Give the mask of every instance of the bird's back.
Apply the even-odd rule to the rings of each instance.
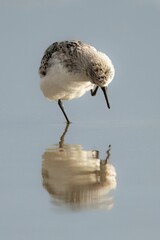
[[[56,42],[49,46],[46,50],[40,64],[39,73],[41,77],[44,77],[47,73],[48,69],[53,65],[51,64],[57,63],[57,60],[64,64],[62,65],[67,68],[68,71],[72,72],[74,68],[77,70],[77,62],[79,62],[79,55],[82,55],[82,49],[85,47],[83,46],[90,47],[89,45],[85,44],[80,41],[64,41],[62,42]]]

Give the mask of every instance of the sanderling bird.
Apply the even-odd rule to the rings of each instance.
[[[72,40],[74,41],[68,41],[56,42],[49,46],[46,50],[40,64],[39,71],[40,76],[41,80],[40,86],[44,96],[50,100],[56,100],[64,115],[67,123],[70,123],[69,119],[66,114],[62,103],[63,100],[69,100],[80,97],[86,93],[87,91],[91,91],[91,95],[95,96],[99,86],[103,91],[108,108],[110,108],[106,90],[109,84],[112,80],[114,76],[115,72],[114,67],[111,61],[107,55],[97,50],[93,47],[87,44],[80,41]]]

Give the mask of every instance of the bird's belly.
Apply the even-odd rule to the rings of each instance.
[[[51,100],[56,100],[60,99],[65,100],[70,100],[76,98],[78,98],[85,94],[86,92],[92,89],[94,85],[93,85],[87,77],[80,74],[67,72],[61,69],[54,69],[54,68],[49,71],[47,75],[41,79],[41,89],[45,97],[46,97]]]

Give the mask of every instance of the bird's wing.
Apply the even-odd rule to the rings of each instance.
[[[47,48],[41,61],[41,63],[39,69],[39,73],[41,77],[43,77],[45,76],[47,72],[47,68],[49,67],[49,62],[50,60],[53,56],[54,53],[54,56],[56,52],[56,57],[57,57],[62,60],[63,59],[64,61],[64,55],[66,56],[69,61],[76,53],[76,52],[81,45],[83,45],[84,44],[80,41],[72,40],[74,41],[70,41],[56,42],[51,45]],[[52,63],[53,65],[53,62]]]
[[[46,74],[49,62],[49,61],[51,58],[53,53],[57,51],[58,51],[59,47],[57,46],[59,46],[58,42],[56,42],[54,43],[47,48],[41,61],[41,63],[39,69],[39,73],[41,77],[44,77]]]

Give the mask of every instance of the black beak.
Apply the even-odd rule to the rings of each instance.
[[[109,101],[108,99],[106,90],[108,90],[104,87],[101,87],[102,90],[104,94],[107,105],[110,110],[110,106]]]

